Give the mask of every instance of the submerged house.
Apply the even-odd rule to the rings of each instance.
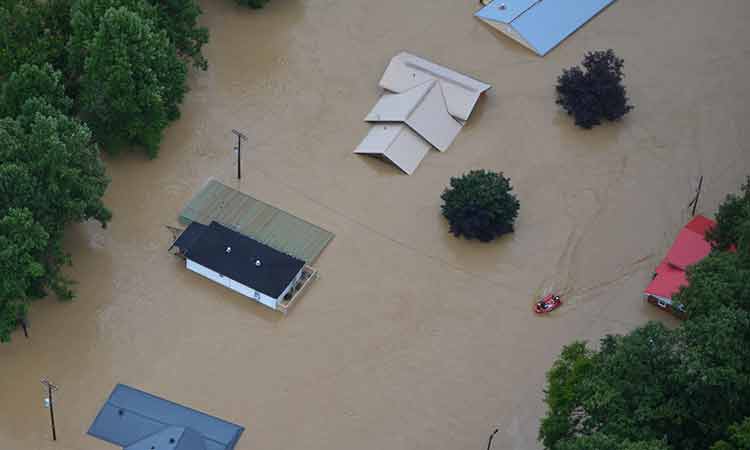
[[[316,274],[314,270],[305,265],[305,261],[281,252],[216,222],[212,221],[208,226],[193,221],[173,243],[172,248],[177,247],[180,255],[184,258],[188,269],[270,308],[285,313],[308,282]]]
[[[481,94],[490,89],[490,85],[445,67],[406,52],[401,52],[392,58],[378,85],[386,91],[364,120],[372,125],[368,134],[355,150],[356,154],[368,155],[387,160],[409,175],[413,173],[432,147],[442,152],[446,151],[456,138],[473,110]]]
[[[613,2],[615,0],[494,0],[474,14],[476,17],[541,56],[545,55]]]
[[[244,430],[243,427],[122,384],[118,384],[100,410],[88,431],[89,435],[121,447],[125,450],[233,450]]]
[[[715,226],[715,222],[699,214],[689,222],[679,233],[665,257],[657,267],[652,280],[643,293],[644,300],[661,308],[674,313],[679,316],[684,314],[684,307],[680,304],[675,304],[672,300],[673,296],[683,287],[689,285],[686,272],[688,267],[697,263],[710,254],[711,246],[705,237],[706,232]]]

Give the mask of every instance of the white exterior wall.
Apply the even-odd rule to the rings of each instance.
[[[277,300],[238,282],[226,277],[187,258],[186,268],[230,289],[258,302],[272,309],[276,310]],[[282,297],[294,285],[303,272],[301,271],[295,278],[295,282],[290,284],[281,296]]]

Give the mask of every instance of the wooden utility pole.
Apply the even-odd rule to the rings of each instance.
[[[241,141],[247,141],[247,137],[242,133],[234,129],[230,130],[237,136],[237,146],[234,148],[237,154],[237,176],[238,180],[241,179]]]
[[[54,409],[53,392],[57,390],[58,388],[46,378],[41,379],[42,384],[47,387],[47,393],[48,395],[47,400],[49,404],[50,416],[51,421],[52,437],[53,441],[56,441],[56,431],[54,417]]]
[[[500,429],[495,429],[491,434],[488,441],[487,450],[490,450],[492,441],[496,433],[497,434],[499,430]]]
[[[695,196],[692,201],[688,204],[688,208],[692,206],[692,210],[691,215],[695,217],[698,202],[701,193],[703,180],[703,176],[700,176]]]

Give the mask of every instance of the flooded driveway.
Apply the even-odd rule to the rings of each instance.
[[[193,73],[181,120],[170,126],[157,161],[130,154],[106,160],[113,181],[105,198],[115,217],[106,231],[91,223],[71,227],[65,241],[75,263],[67,272],[78,282],[75,302],[39,301],[31,308],[31,340],[16,332],[12,343],[0,346],[0,448],[11,450],[96,450],[110,446],[84,434],[115,383],[123,382],[247,427],[236,449],[282,450],[481,449],[496,426],[496,449],[535,449],[545,373],[565,342],[627,331],[649,319],[672,320],[639,300],[652,271],[689,215],[688,206],[699,175],[706,177],[699,212],[712,213],[726,193],[737,189],[750,169],[748,57],[750,5],[747,1],[620,0],[543,59],[472,18],[477,1],[273,0],[264,11],[244,10],[229,0],[203,1],[205,24],[211,29],[207,73]],[[322,275],[286,319],[189,271],[166,251],[179,209],[211,176],[337,234],[316,264]],[[376,85],[391,56],[404,49],[493,84],[448,152],[433,152],[410,177],[391,165],[350,153],[369,130],[362,119],[381,95]],[[491,244],[454,239],[440,215],[438,199],[449,178],[474,168],[499,170],[511,178],[522,205],[516,233]],[[621,123],[582,132],[555,107],[554,83],[562,68],[579,63],[585,51],[612,47],[625,60],[626,82],[635,110]],[[52,443],[40,379],[45,375],[60,386],[55,409],[59,441]],[[567,304],[548,317],[535,317],[531,311],[535,298],[547,289],[561,290]],[[237,182],[232,127],[251,137],[243,149],[243,179]]]

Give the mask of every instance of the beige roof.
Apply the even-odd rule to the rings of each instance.
[[[354,152],[358,154],[367,154],[387,158],[407,174],[411,175],[428,152],[430,145],[407,126],[399,123],[385,123],[372,126],[370,131]]]
[[[400,94],[385,94],[378,102],[364,120],[371,122],[404,122],[412,129],[440,151],[445,151],[457,136],[461,129],[461,124],[454,119],[448,112],[440,81],[433,79],[412,88]]]
[[[491,85],[482,82],[452,70],[406,52],[402,52],[393,57],[380,81],[380,87],[398,93],[402,93],[431,80],[439,80],[446,102],[448,112],[456,118],[464,121],[468,119],[480,94],[491,88]]]

